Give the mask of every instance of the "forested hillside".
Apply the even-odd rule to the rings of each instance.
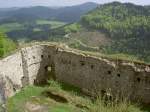
[[[7,37],[4,33],[0,32],[0,57],[2,57],[6,55],[16,49],[16,43],[11,40],[8,38]]]
[[[114,2],[108,4],[102,5],[94,10],[89,12],[89,13],[82,17],[81,24],[88,29],[94,29],[101,32],[105,33],[108,37],[112,39],[113,41],[109,46],[105,46],[105,52],[110,53],[125,53],[135,55],[141,58],[149,60],[150,59],[149,55],[150,55],[150,29],[150,10],[149,6],[138,6],[133,4],[127,3],[123,4],[118,2]]]

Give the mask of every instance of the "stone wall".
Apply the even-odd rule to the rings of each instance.
[[[18,90],[20,90],[21,87],[22,89],[22,82],[21,80],[23,76],[22,60],[22,58],[21,54],[22,53],[18,52],[12,55],[7,57],[0,61],[0,96],[5,98],[2,99],[6,99],[8,96],[12,96],[14,93],[15,92]]]
[[[30,84],[45,82],[45,78],[48,78],[47,73],[47,67],[54,65],[53,57],[55,56],[55,47],[53,46],[39,45],[35,45],[35,46],[23,48],[22,50],[22,54],[23,60],[25,64],[24,68],[22,69],[26,69],[24,73],[25,75],[24,77],[25,81],[24,81],[27,85]]]
[[[63,81],[81,88],[85,92],[92,94],[101,94],[108,93],[112,95],[113,96],[115,95],[124,96],[133,100],[141,100],[145,103],[150,103],[150,66],[126,61],[119,60],[115,60],[103,58],[98,58],[79,54],[66,51],[59,51],[56,57],[55,61],[56,79]]]
[[[85,92],[91,95],[108,93],[112,95],[112,96],[117,95],[123,95],[132,99],[133,100],[140,100],[145,103],[150,103],[150,65],[143,64],[139,63],[120,60],[110,59],[109,58],[89,56],[90,55],[75,52],[71,50],[62,48],[55,45],[50,45],[42,44],[40,45],[36,45],[24,48],[22,48],[19,52],[0,61],[0,71],[1,77],[4,77],[4,81],[0,80],[0,94],[2,90],[8,90],[6,89],[1,89],[8,87],[1,86],[1,83],[8,82],[8,83],[4,85],[10,85],[8,88],[12,88],[12,93],[24,86],[31,84],[40,84],[51,78],[55,78],[57,80],[71,84],[80,88]],[[4,96],[9,96],[8,94]]]

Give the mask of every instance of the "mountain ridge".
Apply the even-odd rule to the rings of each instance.
[[[1,10],[0,11],[0,18],[4,19],[13,18],[19,20],[20,15],[21,16],[25,19],[27,15],[28,16],[32,18],[30,19],[35,18],[52,19],[54,19],[66,22],[74,22],[79,20],[82,15],[95,8],[99,5],[98,4],[90,2],[89,2],[82,4],[73,6],[61,7],[56,8],[43,6],[24,7],[22,8],[10,8],[10,11],[9,8],[4,10],[5,9]]]

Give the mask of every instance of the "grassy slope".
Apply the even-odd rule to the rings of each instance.
[[[52,29],[60,27],[66,24],[66,23],[58,21],[54,21],[46,20],[37,20],[36,23],[38,25],[51,25],[51,27]]]
[[[1,24],[0,27],[0,31],[3,32],[8,32],[16,30],[20,30],[25,29],[24,24],[25,23],[21,24],[16,22],[11,22],[13,23],[9,23]],[[43,20],[37,20],[36,23],[36,25],[51,25],[51,27],[52,29],[60,27],[66,24],[67,23],[57,21],[53,21]],[[33,29],[36,30],[38,29]]]
[[[44,107],[46,107],[49,112],[84,112],[85,109],[81,109],[75,106],[76,104],[80,102],[84,102],[87,103],[86,100],[75,95],[75,92],[70,92],[78,89],[72,89],[72,87],[71,86],[67,86],[61,85],[55,82],[51,81],[50,82],[50,86],[48,87],[40,87],[30,86],[25,88],[7,101],[7,111],[10,112],[24,112],[28,110],[28,107],[27,109],[26,104],[30,102],[30,104],[35,105],[40,105]],[[50,91],[55,92],[58,94],[62,94],[60,95],[64,97],[70,102],[68,103],[63,103],[56,101],[48,96],[44,95],[44,91],[45,93],[46,91]],[[70,91],[68,93],[63,90],[64,89]]]
[[[0,31],[3,32],[7,32],[15,30],[20,30],[24,28],[23,25],[22,25],[18,23],[6,23],[8,24],[4,24],[0,25]]]
[[[23,112],[27,111],[28,112],[32,112],[31,110],[29,111],[29,108],[31,105],[37,107],[46,107],[44,108],[43,108],[42,112],[149,112],[149,110],[147,109],[142,109],[142,108],[132,104],[125,101],[119,102],[121,103],[116,104],[113,102],[109,102],[107,106],[104,101],[105,100],[103,100],[99,98],[98,99],[93,101],[86,97],[80,94],[80,90],[77,88],[72,87],[74,86],[69,86],[65,84],[56,82],[54,81],[50,81],[49,83],[50,85],[46,87],[40,87],[30,86],[23,89],[13,97],[9,99],[8,100],[6,105],[7,109],[8,112]],[[44,92],[53,92],[60,96],[65,97],[63,98],[67,99],[67,103],[63,103],[47,95],[44,94]],[[31,104],[27,106],[27,104]],[[55,98],[57,99],[59,97]]]

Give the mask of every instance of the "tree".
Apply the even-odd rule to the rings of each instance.
[[[16,50],[16,44],[4,34],[5,33],[0,32],[0,57],[2,57],[6,55],[10,52],[14,50],[15,48]]]

